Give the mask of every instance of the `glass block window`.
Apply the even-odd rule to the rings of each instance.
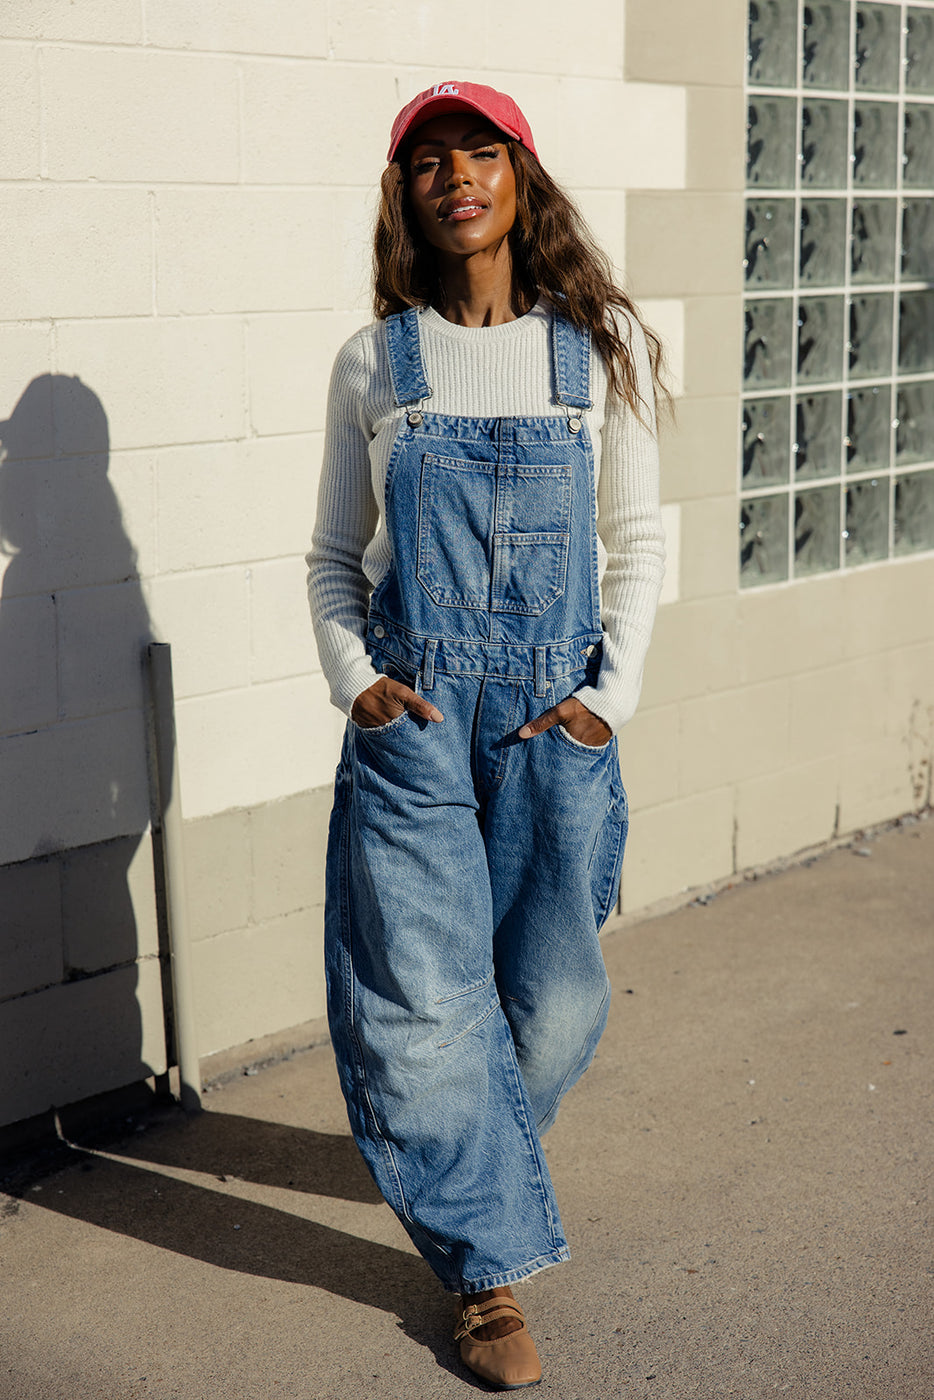
[[[934,0],[907,4],[892,0],[748,0],[743,402],[741,435],[740,582],[744,588],[783,582],[934,549]]]

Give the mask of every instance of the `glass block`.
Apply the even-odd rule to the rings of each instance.
[[[850,379],[874,378],[892,373],[894,295],[889,293],[854,294],[850,302],[848,355]]]
[[[909,7],[907,13],[906,72],[906,87],[908,91],[934,95],[934,11]]]
[[[796,65],[797,0],[750,0],[748,15],[747,68],[749,84],[757,86],[778,87],[791,87],[795,85]]]
[[[903,205],[902,228],[902,275],[905,280],[915,280],[934,281],[934,201],[924,198],[906,200]]]
[[[909,474],[896,479],[894,511],[894,553],[900,555],[925,550],[934,550],[934,469],[923,472]]]
[[[791,413],[791,402],[788,395],[774,398],[746,399],[743,405],[743,462],[742,469],[744,489],[787,483],[789,476],[789,448]]]
[[[846,238],[846,205],[844,200],[811,199],[802,201],[800,219],[800,248],[799,275],[802,286],[842,286],[845,274]]]
[[[742,503],[740,517],[740,583],[743,588],[782,581],[788,578],[788,494],[781,494],[765,497],[748,499]]]
[[[850,44],[850,0],[814,0],[803,7],[803,81],[806,86],[818,88],[844,91],[848,88]]]
[[[900,9],[890,4],[857,4],[856,14],[855,79],[857,87],[869,91],[898,93],[899,83],[900,41]]]
[[[803,297],[799,300],[797,366],[799,379],[808,382],[822,382],[839,380],[842,376],[844,329],[844,300],[842,296]]]
[[[853,180],[856,185],[865,188],[891,188],[896,184],[898,128],[898,108],[896,103],[856,102],[854,116]]]
[[[904,154],[903,159],[903,184],[911,188],[934,188],[934,106],[914,104],[905,104]]]
[[[891,389],[889,385],[874,385],[852,390],[848,395],[847,408],[847,433],[845,438],[847,469],[850,473],[887,470],[889,466],[892,416],[891,407]]]
[[[845,189],[847,184],[848,104],[844,101],[808,98],[802,102],[802,139],[801,160],[802,182],[805,187],[828,189]]]
[[[746,237],[744,265],[747,286],[777,289],[791,288],[793,281],[794,243],[794,200],[748,199],[746,205]]]
[[[889,484],[887,477],[850,483],[846,491],[846,511],[844,536],[846,563],[850,566],[888,557]]]
[[[858,283],[890,282],[894,280],[898,227],[898,215],[897,202],[893,199],[858,198],[853,202],[851,257],[851,279]]]
[[[799,396],[796,403],[796,440],[794,446],[795,474],[798,481],[838,475],[841,469],[842,423],[842,391],[838,390]]]
[[[780,388],[790,384],[792,361],[792,303],[790,298],[748,300],[745,306],[744,381],[748,388]]]
[[[934,369],[934,290],[903,292],[900,297],[899,326],[899,346],[898,367],[901,374],[921,373]]]
[[[900,466],[921,461],[934,461],[934,381],[928,380],[899,386],[896,398],[896,464]]]
[[[835,570],[840,567],[841,515],[841,496],[839,485],[797,492],[794,503],[794,574],[799,577]]]
[[[747,110],[747,185],[778,189],[794,188],[797,151],[797,105],[795,97],[775,97],[756,95],[750,97]]]

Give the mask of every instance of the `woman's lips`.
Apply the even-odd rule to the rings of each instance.
[[[440,215],[441,221],[464,221],[485,212],[485,206],[478,203],[465,203],[453,206]]]

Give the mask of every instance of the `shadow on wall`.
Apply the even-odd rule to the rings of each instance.
[[[98,396],[77,378],[46,374],[30,382],[0,432],[0,854],[0,1125],[139,1080],[164,1068],[160,965],[151,855],[142,654],[152,632],[131,543],[109,475],[109,433],[106,413]],[[155,1021],[145,1036],[141,1004],[154,1007]]]

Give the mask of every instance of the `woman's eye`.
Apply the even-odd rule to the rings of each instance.
[[[426,173],[436,168],[439,162],[435,159],[429,158],[425,158],[413,162],[412,169],[415,174],[421,174]]]
[[[483,149],[474,151],[473,156],[484,159],[496,159],[500,153],[495,147],[493,148]]]

